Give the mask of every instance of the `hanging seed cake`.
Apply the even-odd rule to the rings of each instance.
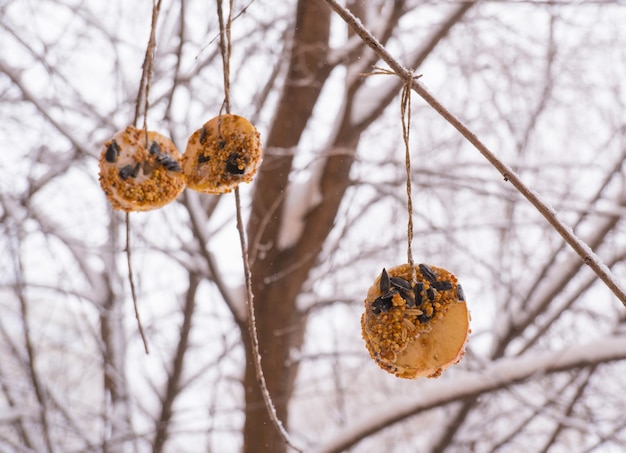
[[[255,174],[262,159],[260,135],[254,126],[245,118],[230,113],[213,118],[192,134],[188,141],[187,147],[183,156],[182,165],[184,177],[189,188],[203,193],[218,194],[230,192],[242,182],[250,182]]]
[[[469,334],[469,316],[463,291],[455,276],[446,270],[438,267],[421,264],[415,266],[415,282],[409,265],[406,264],[384,270],[369,289],[365,303],[365,311],[361,320],[363,337],[370,355],[381,368],[401,378],[438,377],[447,367],[461,360]]]
[[[169,139],[154,131],[147,131],[129,126],[104,143],[99,161],[101,186],[114,209],[126,211],[144,211],[158,208],[172,201],[181,193],[185,186],[181,171],[179,151]]]

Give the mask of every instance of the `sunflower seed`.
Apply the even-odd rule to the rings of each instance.
[[[105,158],[107,162],[114,163],[117,161],[119,154],[119,148],[115,140],[113,139],[106,149]]]
[[[390,310],[392,308],[393,304],[391,300],[391,298],[385,298],[379,297],[372,303],[371,308],[374,314],[378,315],[382,312],[386,312]]]
[[[416,308],[406,308],[404,312],[405,316],[418,316],[424,313],[420,310]]]
[[[431,287],[432,288],[428,288],[428,289],[426,292],[427,295],[429,300],[432,302],[435,300],[436,292],[436,290]]]
[[[436,274],[428,265],[424,264],[419,264],[419,269],[423,277],[432,283],[436,281]]]
[[[466,300],[462,286],[459,283],[457,286],[457,294],[459,301],[464,301]]]
[[[452,283],[447,281],[434,281],[436,282],[432,282],[431,287],[435,289],[440,291],[444,291],[452,289],[453,287]]]
[[[380,279],[379,287],[381,294],[384,294],[388,292],[390,288],[390,280],[387,272],[385,268],[383,268]]]
[[[406,303],[406,307],[414,307],[415,305],[415,299],[412,292],[411,291],[401,290],[403,289],[399,290],[399,295],[404,299]]]
[[[425,285],[421,282],[417,282],[413,288],[413,292],[415,297],[415,302],[417,307],[421,306],[422,302],[423,302],[422,293],[424,286]]]
[[[197,162],[200,164],[207,162],[210,160],[210,156],[206,156],[203,154],[199,154],[198,157]]]
[[[403,289],[409,291],[411,290],[411,285],[405,280],[399,277],[392,277],[391,276],[390,281],[392,285],[399,289]]]
[[[155,154],[160,155],[160,145],[155,141],[153,141],[149,149],[149,154]]]
[[[207,136],[206,128],[202,127],[200,134],[199,140],[201,144],[204,144],[206,140]]]
[[[240,159],[240,155],[237,153],[231,153],[228,158],[226,162],[226,170],[228,173],[235,174],[243,174],[245,170],[245,168],[240,168],[239,165],[238,160]]]
[[[141,166],[141,164],[140,163],[136,163],[136,164],[132,171],[130,175],[132,178],[136,178],[138,174],[139,170]]]
[[[123,180],[125,180],[129,178],[132,174],[135,168],[131,165],[127,165],[125,166],[119,170],[119,177]]]
[[[432,314],[429,316],[425,314],[427,313],[420,314],[417,318],[420,323],[425,323],[432,319]]]
[[[164,167],[168,170],[171,171],[181,171],[180,166],[178,162],[167,155],[160,154],[157,158],[157,161]]]

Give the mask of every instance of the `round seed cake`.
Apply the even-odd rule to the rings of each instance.
[[[388,269],[384,269],[369,289],[365,303],[365,311],[361,319],[363,337],[370,355],[381,368],[401,378],[438,377],[449,366],[461,360],[469,334],[469,315],[463,291],[455,276],[443,268],[422,264],[416,265],[414,275],[408,263]]]
[[[250,182],[255,174],[262,160],[260,138],[260,134],[248,120],[240,116],[229,114],[225,114],[211,119],[190,136],[182,161],[182,170],[188,188],[204,193],[217,194],[230,192],[242,182]]]
[[[99,160],[101,186],[114,209],[126,211],[144,211],[158,208],[172,201],[181,193],[185,186],[180,167],[180,154],[171,140],[156,132],[139,129],[129,126],[104,143]]]

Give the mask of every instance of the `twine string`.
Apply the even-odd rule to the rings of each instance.
[[[230,62],[232,45],[231,42],[231,30],[232,20],[233,0],[229,0],[229,9],[226,21],[224,19],[222,0],[217,1],[217,10],[220,34],[219,44],[223,65],[224,100],[219,113],[221,115],[223,111],[230,114]]]
[[[149,96],[152,76],[156,45],[156,27],[161,5],[161,0],[153,1],[150,34],[142,67],[142,73],[135,105],[135,113],[133,123],[134,127],[137,127],[141,113],[141,107],[143,103],[143,127],[145,138],[145,148],[147,149],[149,145],[147,120],[149,107]],[[127,257],[128,275],[135,316],[138,328],[144,347],[145,353],[149,355],[149,348],[141,320],[138,307],[138,298],[134,281],[131,251],[130,214],[128,211],[125,216],[126,228],[126,247],[125,249]]]
[[[411,175],[410,144],[411,102],[411,96],[413,77],[411,70],[411,76],[403,86],[400,105],[401,111],[401,117],[403,136],[405,148],[406,189],[407,195],[407,211],[408,216],[407,233],[407,261],[410,267],[412,275],[412,284],[415,284],[417,280],[412,251],[413,233],[414,233],[413,218],[412,184]]]
[[[247,244],[242,215],[239,187],[235,187],[236,217],[243,263],[246,292],[246,298],[248,313],[247,325],[251,343],[257,381],[259,385],[269,417],[285,443],[298,452],[303,451],[295,446],[278,416],[269,392],[262,368],[260,351],[256,326],[253,301],[252,278],[249,261]],[[233,0],[229,0],[229,9],[228,16],[225,22],[222,0],[217,0],[217,6],[220,34],[220,49],[223,65],[224,87],[224,100],[219,112],[220,118],[223,111],[230,114],[230,78],[231,34]],[[221,135],[221,121],[218,120],[218,134]]]
[[[403,85],[400,100],[400,108],[403,138],[405,153],[406,184],[408,221],[407,228],[407,261],[411,270],[412,285],[417,282],[417,277],[414,264],[412,249],[413,236],[414,232],[413,217],[412,185],[411,174],[410,141],[411,105],[411,92],[413,88],[413,80],[421,76],[414,76],[412,69],[409,76]],[[367,77],[375,75],[397,75],[394,71],[384,68],[374,66],[372,72],[361,73],[361,76]]]

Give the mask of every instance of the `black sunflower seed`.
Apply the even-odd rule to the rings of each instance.
[[[393,304],[391,299],[389,298],[385,298],[379,297],[372,303],[371,308],[374,314],[378,315],[382,312],[386,312],[390,310],[392,308]]]
[[[160,153],[160,145],[155,141],[153,141],[149,149],[149,154],[155,154],[159,155]]]
[[[167,170],[177,172],[182,171],[178,162],[173,160],[170,160],[166,163],[162,165],[167,169]]]
[[[463,289],[461,285],[459,283],[457,286],[457,294],[459,301],[465,301],[465,297]]]
[[[416,306],[419,307],[421,306],[423,302],[422,293],[424,286],[425,285],[421,282],[417,282],[419,283],[416,283],[413,289],[415,300]]]
[[[178,162],[170,157],[171,156],[161,154],[157,157],[157,161],[164,167],[168,170],[171,171],[181,171],[180,166]]]
[[[416,318],[418,319],[420,323],[425,323],[432,319],[432,315],[430,316],[429,316],[424,313],[420,315]]]
[[[228,173],[235,174],[243,174],[245,170],[244,168],[239,168],[239,165],[238,161],[240,157],[241,156],[237,153],[231,153],[228,158],[226,162],[226,170]]]
[[[140,163],[136,163],[136,164],[132,171],[130,175],[132,178],[136,178],[138,174],[139,170],[141,166],[141,164]]]
[[[444,291],[452,289],[453,287],[452,283],[447,281],[434,281],[436,282],[432,282],[431,287],[439,291]]]
[[[204,144],[206,140],[207,136],[207,133],[205,128],[203,127],[201,130],[199,140],[201,144]]]
[[[399,291],[399,295],[405,300],[407,308],[411,308],[415,306],[415,299],[413,294],[412,291],[400,290]]]
[[[436,274],[428,265],[424,264],[419,264],[419,269],[423,277],[432,283],[436,281]]]
[[[132,174],[135,168],[131,165],[127,165],[125,166],[119,170],[119,177],[123,180],[125,180],[129,178]]]
[[[411,290],[411,286],[410,283],[403,279],[399,277],[391,277],[390,280],[391,284],[397,288],[402,290],[403,289],[409,291]]]
[[[106,150],[105,157],[106,161],[111,163],[115,163],[117,161],[119,154],[119,148],[115,140],[112,140]]]
[[[382,269],[379,285],[379,287],[381,294],[384,294],[388,292],[390,288],[390,280],[387,272],[385,268]]]
[[[435,300],[436,291],[431,287],[432,288],[428,288],[428,289],[426,292],[428,298],[431,302]]]
[[[203,154],[199,154],[197,160],[199,164],[201,164],[209,161],[210,160],[210,156],[206,156]]]

